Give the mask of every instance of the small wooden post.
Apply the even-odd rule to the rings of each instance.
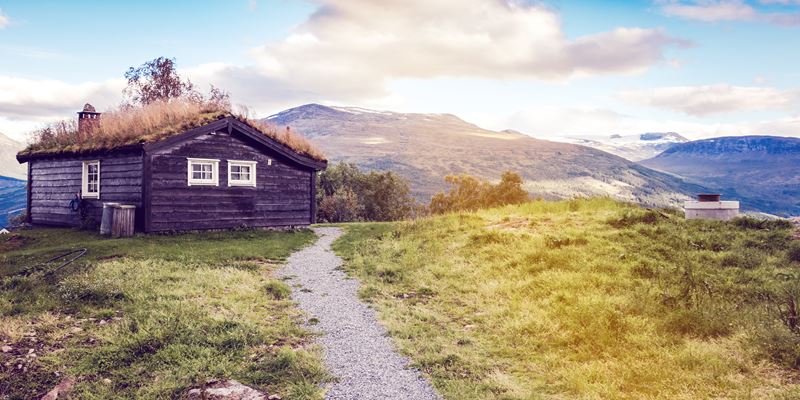
[[[134,235],[135,217],[135,211],[136,207],[132,205],[114,205],[113,220],[111,230],[111,234],[113,238],[126,237],[130,237]]]

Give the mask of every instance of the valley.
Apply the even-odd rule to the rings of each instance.
[[[330,107],[309,103],[271,116],[265,119],[280,127],[289,127],[308,137],[321,148],[332,162],[345,161],[369,170],[391,170],[410,180],[413,193],[419,200],[426,201],[435,193],[444,189],[443,176],[450,174],[468,174],[490,180],[498,179],[501,173],[509,170],[517,172],[525,179],[525,187],[533,196],[548,199],[570,198],[577,196],[610,196],[616,199],[653,206],[677,206],[692,194],[705,189],[675,176],[655,171],[620,157],[586,146],[542,140],[511,131],[496,132],[478,127],[450,114],[408,114],[348,107]]]

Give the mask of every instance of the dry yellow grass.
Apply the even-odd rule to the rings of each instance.
[[[671,210],[649,210],[597,198],[557,202],[535,201],[516,206],[446,215],[393,224],[346,224],[347,234],[334,243],[334,249],[348,260],[344,268],[362,281],[360,295],[373,304],[395,343],[426,374],[445,399],[591,400],[800,399],[800,336],[780,319],[780,302],[797,289],[799,260],[793,261],[786,250],[794,246],[786,223],[743,219],[731,222],[687,221]]]
[[[89,132],[80,132],[75,121],[62,121],[50,124],[34,133],[34,142],[19,154],[28,155],[51,153],[77,153],[98,150],[106,150],[144,143],[152,143],[223,118],[232,116],[258,130],[265,135],[283,144],[297,152],[318,160],[324,160],[325,156],[303,136],[287,129],[282,130],[258,120],[254,120],[214,103],[183,100],[175,100],[167,102],[157,102],[139,107],[126,107],[104,112],[97,128]]]

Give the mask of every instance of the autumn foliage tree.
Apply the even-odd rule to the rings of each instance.
[[[500,182],[493,184],[468,175],[447,175],[444,180],[452,186],[448,192],[440,192],[433,196],[429,205],[430,213],[442,213],[467,210],[472,211],[484,208],[488,208],[521,203],[528,201],[529,197],[527,192],[522,188],[523,180],[517,173],[507,171],[502,174]]]

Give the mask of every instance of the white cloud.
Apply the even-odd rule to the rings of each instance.
[[[752,7],[742,1],[711,0],[682,2],[684,1],[670,2],[662,6],[662,10],[665,14],[684,18],[708,22],[723,21],[743,21],[753,20],[758,17],[758,12]]]
[[[247,68],[230,67],[219,72],[228,75],[227,80],[253,78],[261,87],[281,95],[349,101],[386,96],[388,80],[408,78],[467,77],[493,79],[529,79],[560,80],[583,76],[640,72],[661,61],[665,47],[688,44],[655,29],[621,28],[572,39],[565,37],[558,14],[542,5],[510,0],[488,0],[465,2],[458,0],[389,0],[378,2],[367,0],[321,0],[319,9],[285,39],[263,45],[250,51],[256,63]]]
[[[630,103],[672,110],[695,116],[705,116],[718,113],[741,111],[749,111],[769,109],[783,109],[790,106],[798,100],[798,92],[784,91],[772,88],[732,86],[725,84],[717,84],[719,85],[666,87],[624,91],[617,94],[619,98]]]
[[[9,25],[10,21],[10,18],[6,15],[3,12],[1,8],[0,10],[0,29],[4,29],[5,28]]]
[[[124,85],[124,80],[120,79],[109,80],[104,82],[89,82],[77,84],[72,84],[54,80],[37,80],[4,76],[0,76],[0,113],[7,119],[36,120],[43,121],[54,118],[61,118],[77,111],[85,102],[90,102],[98,108],[102,109],[118,103],[121,99],[121,92]]]
[[[537,2],[532,4],[517,0],[388,0],[377,2],[370,0],[318,0],[319,8],[285,38],[251,49],[252,64],[243,66],[221,63],[204,64],[184,71],[202,89],[212,84],[230,91],[235,102],[245,103],[262,112],[302,102],[373,103],[393,96],[389,89],[390,82],[402,79],[432,79],[440,77],[461,77],[496,80],[519,79],[561,80],[595,75],[636,73],[662,61],[665,48],[688,44],[656,29],[618,28],[572,39],[565,37],[559,14]],[[73,109],[87,100],[102,103],[117,98],[122,85],[116,81],[76,84],[53,81],[39,81],[0,77],[0,111],[13,118],[23,115],[42,117]]]
[[[796,11],[787,11],[773,12],[761,11],[749,3],[743,0],[659,0],[655,2],[660,4],[662,12],[667,15],[706,22],[731,21],[759,21],[788,26],[795,26],[800,25],[800,14]],[[758,3],[769,5],[779,4],[785,6],[799,5],[800,1],[788,0],[762,0]]]

